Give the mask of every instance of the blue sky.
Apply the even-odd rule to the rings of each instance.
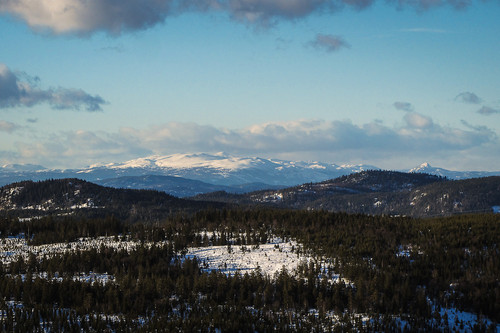
[[[96,163],[118,162],[154,154],[224,151],[236,155],[343,163],[364,163],[390,169],[411,168],[423,162],[455,170],[500,170],[500,3],[496,1],[463,1],[417,0],[413,1],[249,0],[36,0],[0,0],[0,163],[30,163],[59,168],[81,167]]]

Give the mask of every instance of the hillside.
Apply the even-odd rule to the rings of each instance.
[[[0,188],[0,212],[29,217],[53,214],[65,215],[70,214],[96,217],[100,216],[113,215],[122,219],[151,221],[173,214],[181,212],[191,212],[212,207],[223,207],[221,204],[187,200],[178,198],[162,192],[150,190],[119,189],[102,186],[78,179],[58,179],[37,182],[25,181],[11,184]]]
[[[490,177],[451,181],[439,176],[419,173],[406,173],[390,171],[369,170],[319,183],[310,183],[275,191],[259,191],[241,195],[237,195],[220,192],[197,196],[196,199],[220,201],[250,205],[262,205],[285,208],[316,210],[324,210],[337,212],[360,213],[375,215],[405,215],[418,217],[470,212],[485,212],[492,211],[492,207],[500,205],[500,177]]]
[[[420,217],[471,212],[490,212],[500,205],[500,177],[490,177],[451,181],[439,176],[419,173],[406,173],[391,171],[369,170],[317,183],[310,183],[278,190],[264,190],[241,194],[237,194],[220,191],[198,195],[190,199],[182,199],[157,190],[120,189],[102,186],[78,179],[51,180],[38,182],[26,181],[12,184],[0,188],[0,210],[24,217],[30,217],[57,213],[62,215],[67,213],[88,216],[114,215],[123,219],[132,219],[156,220],[168,215],[183,212],[194,212],[207,208],[218,208],[229,206],[253,207],[258,206],[293,209],[322,210],[334,212],[360,213],[374,215],[403,215]],[[162,190],[160,180],[165,181],[164,177],[148,177],[138,179],[143,182],[149,181],[152,188]],[[210,186],[193,180],[190,191],[196,191],[199,185],[206,190]],[[172,186],[172,178],[167,178],[167,186]]]

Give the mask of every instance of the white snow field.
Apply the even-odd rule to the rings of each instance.
[[[218,270],[225,274],[232,275],[238,272],[242,274],[254,272],[258,270],[264,275],[272,277],[278,273],[284,268],[291,274],[297,274],[297,269],[300,264],[318,260],[310,254],[304,252],[302,245],[292,240],[285,242],[281,238],[273,237],[268,244],[237,246],[239,245],[223,246],[195,247],[189,248],[186,254],[186,258],[196,258],[200,263],[200,267],[206,271]],[[316,263],[320,265],[320,274],[319,278],[326,277],[330,283],[334,283],[339,282],[340,276],[332,271],[329,267],[334,265],[331,261],[322,259]],[[347,284],[351,284],[351,282],[342,278],[342,281]]]

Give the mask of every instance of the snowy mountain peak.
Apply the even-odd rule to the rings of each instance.
[[[421,164],[420,167],[421,168],[429,168],[432,166],[427,162],[425,162]]]
[[[177,176],[185,178],[199,180],[219,185],[231,185],[253,183],[261,183],[273,185],[294,185],[306,182],[322,181],[343,175],[364,170],[367,166],[360,165],[343,167],[333,164],[317,162],[288,161],[255,157],[245,157],[233,156],[223,151],[215,154],[201,153],[182,153],[167,155],[154,155],[136,159],[121,163],[116,163],[89,168],[80,171],[80,174],[101,173],[115,172],[121,176],[134,176],[152,174],[170,176]],[[105,179],[103,174],[99,179]],[[107,178],[113,178],[110,174]]]
[[[185,169],[202,168],[216,169],[233,170],[248,168],[260,162],[260,159],[256,158],[246,158],[234,157],[224,153],[219,153],[211,155],[204,153],[196,153],[194,154],[175,154],[163,156],[157,155],[131,160],[121,164],[117,164],[112,167],[119,169],[129,168],[170,169],[176,169],[181,168]]]
[[[212,153],[192,153],[165,155],[153,155],[118,163],[98,163],[83,169],[64,170],[48,169],[35,165],[22,165],[12,164],[0,166],[0,186],[14,182],[28,179],[37,180],[68,178],[78,178],[90,181],[100,181],[121,178],[120,187],[130,187],[133,177],[141,177],[150,175],[179,177],[189,180],[195,180],[219,186],[246,186],[260,184],[259,189],[263,186],[291,186],[313,182],[320,182],[357,172],[369,170],[380,170],[373,165],[351,164],[338,165],[316,161],[292,161],[254,157],[244,157],[234,156],[224,152]],[[453,171],[433,167],[428,163],[423,163],[419,166],[414,168],[408,172],[433,174],[453,179],[460,179],[500,175],[500,172],[475,172]],[[122,179],[131,176],[130,180]]]
[[[428,162],[424,162],[417,167],[410,169],[410,171],[408,172],[412,173],[427,172],[431,170],[432,170],[436,169],[432,167]]]

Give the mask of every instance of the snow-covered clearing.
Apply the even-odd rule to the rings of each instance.
[[[284,267],[290,272],[295,270],[301,262],[307,261],[308,257],[299,255],[293,252],[297,247],[297,243],[291,241],[287,243],[279,242],[258,245],[236,246],[221,246],[199,247],[189,248],[185,257],[192,258],[197,258],[201,264],[201,267],[207,270],[219,270],[226,274],[234,274],[237,270],[241,273],[250,272],[260,269],[262,273],[272,276]]]
[[[335,283],[339,281],[340,276],[331,270],[331,260],[319,260],[315,258],[310,254],[303,253],[302,246],[293,240],[285,242],[279,238],[272,238],[270,242],[266,244],[240,246],[232,245],[188,248],[186,255],[187,258],[196,258],[200,263],[201,268],[207,271],[218,270],[225,274],[231,275],[237,272],[242,274],[254,272],[258,270],[263,274],[273,277],[284,268],[290,273],[296,274],[298,267],[302,264],[308,264],[312,261],[320,265],[320,274],[319,279],[323,276],[327,277],[330,283]],[[352,282],[342,278],[342,281],[348,285]]]

